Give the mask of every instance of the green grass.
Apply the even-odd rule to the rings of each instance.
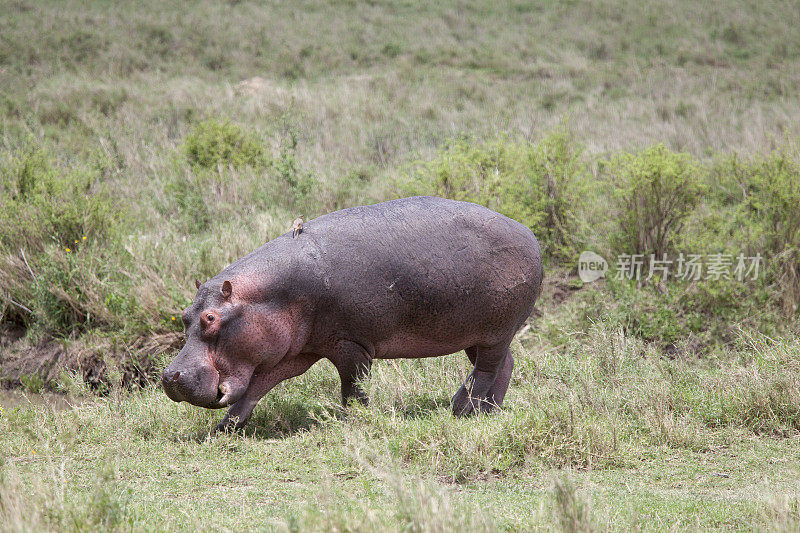
[[[56,3],[11,1],[0,24],[0,117],[0,223],[0,319],[66,338],[99,329],[122,344],[133,338],[179,330],[175,316],[192,296],[193,280],[211,277],[232,261],[286,230],[298,213],[309,218],[334,209],[392,198],[413,191],[449,192],[433,185],[403,187],[407,175],[430,175],[457,155],[492,164],[497,144],[511,154],[498,191],[490,178],[481,192],[455,194],[483,201],[534,226],[551,255],[568,264],[582,243],[604,248],[616,214],[602,182],[606,157],[658,143],[691,154],[702,174],[719,157],[720,183],[733,199],[742,186],[730,178],[749,171],[727,163],[755,157],[800,134],[796,83],[800,41],[788,16],[792,3],[726,3],[556,2],[534,6],[471,1],[462,5],[323,3],[261,5],[249,2],[149,3],[134,11],[102,2]],[[739,226],[724,226],[738,206],[700,203],[721,222],[687,234],[729,237]],[[787,268],[773,273],[787,287],[795,282],[792,254]],[[786,218],[759,199],[761,220]],[[476,166],[453,164],[451,175],[466,171],[469,184]],[[800,290],[794,287],[783,307],[792,312]],[[753,179],[754,187],[775,173],[762,168]],[[554,179],[558,197],[541,191]]]
[[[725,363],[703,369],[686,362],[664,360],[621,332],[598,327],[569,346],[567,358],[538,346],[530,351],[516,344],[517,367],[505,410],[495,415],[460,420],[450,416],[448,398],[468,370],[463,353],[428,361],[382,362],[366,384],[372,403],[343,413],[338,405],[338,384],[331,366],[323,363],[277,389],[261,402],[249,426],[240,434],[207,436],[222,413],[170,402],[160,390],[117,391],[104,400],[88,394],[79,380],[73,381],[74,408],[58,409],[29,405],[6,409],[0,419],[0,447],[3,451],[0,508],[7,528],[88,529],[100,526],[122,529],[274,529],[438,531],[455,529],[568,530],[753,529],[793,529],[798,526],[797,477],[800,473],[797,361],[800,357],[798,340],[777,345],[748,339],[748,364]]]
[[[33,394],[55,388],[76,395],[75,409],[50,409],[34,399],[30,406],[6,407],[0,418],[0,530],[252,529],[361,531],[722,529],[795,530],[800,527],[798,504],[800,410],[798,305],[800,301],[800,93],[800,40],[793,2],[604,1],[415,3],[411,2],[143,2],[135,8],[106,2],[0,0],[0,381]],[[469,370],[463,353],[435,360],[382,362],[367,385],[373,403],[342,413],[334,370],[325,362],[267,395],[244,434],[205,437],[222,414],[171,403],[151,381],[181,344],[180,312],[194,296],[194,278],[205,280],[261,244],[288,230],[292,219],[418,192],[433,193],[483,202],[534,227],[545,248],[547,281],[537,312],[514,345],[517,363],[504,412],[462,421],[449,416],[449,399]],[[608,280],[584,286],[574,278],[575,254],[588,248],[609,257],[613,247],[625,250],[764,255],[764,275],[756,281],[630,283]],[[669,213],[660,212],[679,197],[678,225],[661,241],[653,238]]]

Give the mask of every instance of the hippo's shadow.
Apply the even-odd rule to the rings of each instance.
[[[241,432],[248,437],[259,439],[283,439],[325,423],[326,420],[347,420],[351,410],[359,408],[355,406],[347,408],[335,403],[310,403],[282,399],[278,405],[272,405],[265,409],[257,409],[246,426]],[[394,414],[407,420],[429,418],[439,411],[443,409],[449,412],[451,408],[451,400],[448,396],[436,397],[424,395],[416,398],[408,404],[402,405],[395,405]]]
[[[317,426],[328,420],[347,420],[349,410],[340,405],[332,404],[308,403],[301,400],[294,401],[286,398],[262,408],[257,408],[244,428],[235,431],[234,434],[260,440],[284,439]],[[394,405],[394,415],[409,420],[431,418],[438,410],[451,410],[451,399],[445,396],[437,397],[422,394],[408,403]],[[176,436],[176,440],[186,441],[203,442],[209,439],[209,431],[204,429],[197,432],[187,438]]]
[[[396,405],[396,412],[401,418],[410,419],[416,419],[429,418],[438,411],[443,409],[447,410],[451,410],[451,399],[446,396],[436,397],[425,395],[416,398],[408,404],[403,406]]]
[[[230,434],[262,440],[283,439],[311,428],[330,418],[339,418],[343,416],[342,409],[331,409],[321,405],[311,406],[302,402],[282,401],[279,407],[271,406],[266,409],[256,409],[245,427],[241,429],[231,431]],[[190,442],[201,443],[223,434],[213,431],[213,425],[195,431],[189,434],[176,434],[171,438],[176,442]],[[222,420],[225,411],[219,410],[220,415],[214,425]]]
[[[244,435],[257,439],[281,439],[289,437],[299,432],[306,431],[318,425],[326,419],[342,416],[342,409],[319,404],[313,405],[300,401],[284,400],[278,405],[272,405],[265,409],[257,409],[253,414],[247,425],[242,431]]]

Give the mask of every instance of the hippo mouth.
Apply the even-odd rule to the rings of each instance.
[[[235,387],[230,380],[222,381],[219,386],[216,400],[219,406],[222,407],[230,405],[239,400],[243,395],[245,391],[245,387]]]
[[[209,369],[199,373],[187,373],[166,369],[162,375],[162,384],[165,392],[169,398],[178,403],[185,401],[193,405],[206,408],[215,409],[226,407],[238,401],[243,395],[246,388],[236,378],[230,378],[220,381],[220,375],[216,370]]]
[[[227,383],[221,383],[218,388],[216,396],[213,401],[205,402],[194,401],[186,399],[181,400],[197,406],[212,409],[217,409],[227,407],[234,403],[237,400],[233,398],[233,395]]]
[[[219,408],[220,401],[224,396],[224,392],[219,389],[220,374],[214,369],[206,367],[205,368],[174,370],[168,368],[162,375],[162,387],[169,398],[176,402],[186,401],[191,404],[208,408]]]

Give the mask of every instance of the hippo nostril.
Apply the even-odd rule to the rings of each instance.
[[[180,371],[176,371],[172,376],[171,379],[173,382],[178,381],[178,380],[180,376]]]

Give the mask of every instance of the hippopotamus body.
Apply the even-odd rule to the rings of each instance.
[[[288,232],[239,260],[199,287],[193,304],[182,313],[188,342],[161,376],[164,389],[171,399],[209,408],[231,407],[218,428],[243,427],[259,399],[282,380],[301,374],[323,357],[331,361],[339,372],[345,406],[350,399],[367,400],[357,382],[367,374],[374,359],[435,357],[464,350],[475,368],[453,399],[453,413],[462,416],[477,410],[488,411],[501,405],[509,384],[513,363],[509,343],[530,314],[541,289],[543,271],[539,245],[531,230],[519,223],[477,204],[432,197],[413,197],[342,210],[308,221],[295,238]]]

